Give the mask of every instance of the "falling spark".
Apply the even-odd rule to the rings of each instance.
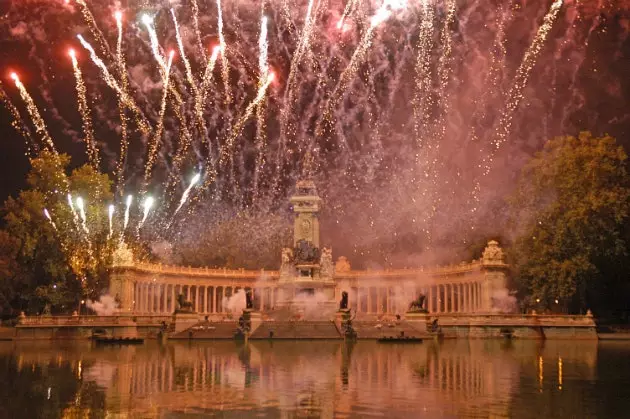
[[[50,222],[54,229],[55,230],[57,230],[57,228],[50,215],[49,211],[45,208],[44,210],[44,214],[45,216]]]
[[[507,104],[501,115],[496,132],[496,137],[493,144],[494,149],[489,158],[485,158],[491,161],[495,153],[508,138],[512,125],[513,115],[523,98],[523,92],[528,82],[531,73],[537,61],[537,59],[558,16],[563,4],[563,0],[556,0],[551,6],[549,11],[544,18],[543,24],[540,26],[517,71],[514,82],[508,94]],[[484,175],[488,175],[490,171],[490,164],[486,164]]]
[[[344,28],[345,19],[346,19],[352,10],[353,7],[357,0],[349,0],[347,3],[343,13],[337,24],[337,28],[341,30]]]
[[[57,152],[52,139],[49,134],[44,121],[32,98],[18,77],[17,73],[14,72],[9,76],[13,79],[22,99],[27,104],[27,110],[32,120],[37,132],[45,146],[56,155]]]
[[[152,207],[154,203],[154,199],[151,197],[147,197],[143,203],[143,217],[140,223],[139,224],[138,228],[141,228],[145,222],[149,214],[149,212]]]
[[[263,16],[261,20],[261,29],[259,41],[259,62],[260,80],[266,80],[268,71],[268,52],[267,29],[267,17]]]
[[[185,67],[187,80],[193,91],[195,103],[200,105],[196,107],[197,121],[202,130],[205,131],[205,124],[203,116],[203,110],[201,106],[201,99],[200,92],[194,79],[190,63],[185,53],[184,47],[175,13],[174,9],[171,9],[171,12],[175,28],[177,42],[181,57]]]
[[[157,34],[153,26],[153,18],[146,14],[142,16],[142,22],[146,27],[148,31],[149,35],[151,48],[152,52],[162,71],[165,72],[166,68],[166,63],[162,55],[159,50],[159,43],[157,38]]]
[[[219,40],[221,52],[222,74],[222,78],[224,83],[226,98],[225,99],[226,104],[229,104],[232,100],[230,91],[229,86],[229,64],[227,58],[227,49],[223,29],[223,22],[221,0],[216,0],[218,9],[218,30]]]
[[[39,151],[39,146],[36,141],[32,137],[30,131],[28,130],[22,117],[19,111],[11,101],[8,96],[6,92],[2,86],[2,82],[0,80],[0,101],[10,113],[12,117],[11,125],[19,132],[26,141],[26,145],[30,153],[32,147],[35,152]]]
[[[205,62],[207,58],[206,52],[202,44],[201,39],[201,33],[199,27],[199,8],[197,0],[192,0],[193,20],[194,31],[195,31],[198,47],[202,56]]]
[[[273,72],[270,72],[265,83],[259,88],[258,93],[254,100],[247,107],[243,115],[235,125],[230,136],[226,142],[225,147],[221,154],[221,162],[224,163],[231,154],[233,144],[245,124],[251,115],[255,107],[264,99],[266,91],[276,76]]]
[[[121,132],[120,151],[118,161],[116,168],[117,186],[118,191],[122,194],[123,190],[124,176],[124,168],[127,157],[128,145],[128,122],[126,114],[124,101],[120,98],[118,100],[119,113],[121,124]],[[124,56],[122,48],[123,33],[122,18],[123,16],[121,11],[116,11],[114,15],[116,21],[118,34],[117,41],[117,53],[116,58],[121,78],[122,88],[123,92],[127,92],[128,83],[126,67]]]
[[[170,71],[174,55],[174,51],[170,51],[169,58],[165,71],[163,92],[158,124],[154,135],[150,145],[147,160],[145,167],[145,175],[144,180],[146,186],[150,178],[152,170],[154,166],[160,139],[161,139],[164,127],[164,117],[166,109],[167,98],[169,89],[169,79]]]
[[[101,70],[105,82],[120,95],[120,99],[124,102],[127,107],[135,112],[137,117],[139,127],[145,132],[149,132],[150,128],[148,123],[144,119],[142,112],[126,92],[123,90],[109,71],[107,67],[104,63],[98,56],[91,45],[79,34],[77,37],[82,45],[90,54],[90,56],[95,65]]]
[[[133,196],[132,195],[128,195],[126,201],[126,207],[124,215],[123,232],[127,227],[129,222],[129,218],[130,208],[133,200]]]
[[[78,63],[74,49],[70,49],[69,52],[72,62],[76,81],[76,87],[78,98],[79,111],[81,115],[83,124],[83,128],[87,150],[88,158],[93,167],[98,169],[99,163],[98,149],[95,140],[91,116],[90,115],[90,109],[87,102],[86,91],[86,87]]]
[[[177,208],[173,214],[177,214],[187,200],[191,190],[197,184],[200,179],[200,175],[199,173],[195,175],[191,181],[190,185],[188,187],[184,192],[182,196],[179,204]]]
[[[113,234],[113,217],[115,209],[115,208],[113,204],[110,204],[108,208],[109,229],[109,236],[110,238]]]
[[[211,83],[213,72],[218,56],[221,51],[221,46],[215,46],[206,68],[202,81],[200,99],[201,97],[201,103],[197,106],[202,107],[206,103],[207,97],[207,93]],[[202,112],[206,109],[202,108]]]
[[[82,226],[84,230],[87,234],[89,234],[89,230],[87,226],[86,220],[86,216],[85,211],[83,198],[79,197],[76,200],[77,207],[79,210],[79,214],[82,222]]]

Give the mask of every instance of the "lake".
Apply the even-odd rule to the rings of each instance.
[[[435,418],[620,418],[630,416],[630,342],[453,340],[402,345],[361,342],[351,345],[335,341],[254,341],[247,345],[230,341],[148,343],[138,346],[101,346],[88,342],[0,342],[0,418],[202,418],[350,418],[371,417],[394,418],[418,417]]]

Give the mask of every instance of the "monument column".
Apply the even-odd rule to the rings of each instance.
[[[373,309],[372,302],[372,287],[367,287],[367,305],[368,305],[367,309],[367,313],[370,314],[372,313],[372,307]]]
[[[450,312],[454,313],[455,311],[455,297],[454,284],[450,284],[449,286],[450,290]]]
[[[162,298],[163,302],[162,309],[162,313],[166,313],[168,311],[167,306],[167,284],[163,284],[161,288],[162,288]]]

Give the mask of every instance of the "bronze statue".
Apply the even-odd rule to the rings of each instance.
[[[253,293],[251,289],[249,289],[245,291],[246,301],[246,309],[253,309],[254,305],[253,298]]]
[[[348,307],[348,293],[345,291],[342,292],[342,297],[340,303],[339,309],[342,310],[346,310]]]
[[[186,300],[183,294],[179,294],[177,298],[177,301],[179,306],[178,311],[188,312],[192,312],[193,310],[193,306],[192,302]]]
[[[427,311],[426,310],[424,306],[425,304],[426,296],[422,294],[420,294],[416,300],[412,301],[409,307],[408,311],[423,312]]]

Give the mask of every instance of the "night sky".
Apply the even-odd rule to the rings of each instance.
[[[441,90],[437,77],[432,80],[429,125],[442,120],[444,137],[430,147],[414,141],[414,90],[421,15],[415,0],[410,8],[396,11],[375,30],[374,41],[363,63],[343,91],[333,116],[339,120],[332,133],[316,137],[325,99],[329,98],[361,39],[362,15],[358,13],[347,36],[333,31],[345,3],[333,1],[318,16],[308,52],[298,68],[294,108],[290,113],[298,130],[295,139],[282,140],[281,115],[286,106],[285,90],[298,39],[273,1],[266,11],[270,19],[269,62],[280,80],[269,89],[267,105],[267,140],[270,157],[283,153],[282,192],[272,195],[281,200],[290,194],[292,182],[299,176],[304,153],[309,150],[317,152],[317,176],[330,209],[323,214],[326,233],[347,255],[358,248],[348,238],[368,248],[393,232],[423,231],[414,218],[432,204],[416,204],[425,186],[415,183],[424,169],[412,158],[415,153],[440,162],[432,166],[442,215],[432,221],[446,237],[461,227],[469,198],[464,199],[494,141],[492,137],[521,61],[553,1],[456,1],[456,15],[449,27],[452,45],[451,70],[448,86]],[[507,192],[521,165],[552,136],[589,130],[597,134],[610,133],[630,151],[630,0],[566,1],[534,63],[515,111],[508,140],[493,157],[494,173],[482,182],[487,191]],[[8,74],[17,71],[45,118],[58,150],[71,154],[73,167],[86,162],[72,68],[66,49],[78,48],[105,170],[112,174],[120,147],[117,100],[76,40],[76,33],[95,40],[77,5],[60,0],[0,0],[0,78],[3,88],[28,123],[28,114]],[[168,9],[177,10],[186,46],[192,52],[196,47],[189,1],[130,1],[118,3],[86,2],[107,42],[115,49],[116,35],[113,11],[125,11],[125,51],[131,83],[139,103],[151,122],[158,116],[161,86],[145,30],[135,15],[153,13],[161,48],[178,48]],[[260,10],[259,2],[226,2],[224,13],[226,42],[232,47],[230,82],[236,100],[232,107],[218,105],[206,114],[211,127],[208,136],[218,143],[231,136],[225,115],[240,116],[255,93]],[[25,142],[10,125],[11,117],[3,107],[0,112],[0,201],[22,188],[29,168]],[[255,115],[238,136],[234,152],[240,167],[235,176],[221,178],[222,199],[233,214],[250,202],[237,196],[251,194],[256,135]],[[167,177],[180,136],[179,123],[170,101],[165,120],[165,133],[152,188],[157,191]],[[194,139],[176,189],[181,192],[190,173],[206,168],[204,136],[192,130]],[[200,44],[211,46],[218,42],[215,2],[200,1]],[[144,163],[146,138],[129,138],[134,153],[128,165],[129,189],[136,188]],[[497,67],[496,82],[488,83],[493,43],[503,15],[505,56]],[[429,61],[436,66],[445,50],[438,30],[447,17],[445,9],[438,6],[434,19],[436,23]],[[185,99],[188,92],[182,62],[177,57],[173,77]],[[269,187],[273,174],[271,161],[261,171],[261,189]],[[306,6],[292,11],[294,29],[302,28]],[[213,96],[224,94],[218,63]],[[197,74],[205,62],[191,52],[189,58]],[[361,13],[370,18],[382,2],[378,1]],[[474,125],[483,145],[478,147],[469,134]],[[430,128],[422,135],[435,140],[437,130]],[[405,247],[407,237],[392,247]]]

